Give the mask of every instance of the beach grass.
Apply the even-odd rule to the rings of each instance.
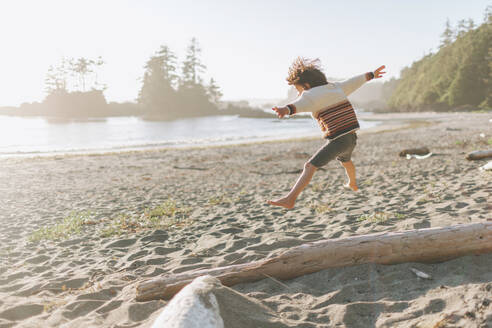
[[[55,240],[66,239],[73,235],[80,234],[84,225],[90,224],[94,224],[93,218],[91,212],[86,211],[84,212],[72,212],[67,216],[60,222],[55,225],[47,227],[43,227],[33,232],[28,238],[30,242],[37,242],[41,240]]]
[[[369,222],[378,224],[379,223],[383,223],[388,221],[393,218],[395,218],[399,220],[402,220],[406,218],[405,214],[400,213],[396,213],[392,214],[387,212],[373,212],[373,213],[361,215],[357,220],[359,222]]]
[[[107,218],[96,221],[90,211],[78,212],[72,212],[60,222],[54,225],[38,229],[31,234],[28,239],[31,242],[38,242],[44,240],[63,240],[82,233],[85,225],[96,225],[98,229],[98,235],[102,238],[122,235],[148,229],[168,229],[172,227],[181,227],[190,225],[192,221],[188,217],[193,208],[185,206],[179,204],[172,199],[168,199],[162,203],[152,208],[145,210],[143,214],[139,215],[130,215],[120,213],[111,218]]]
[[[224,193],[225,194],[218,194],[213,196],[208,199],[208,204],[212,206],[219,205],[227,205],[235,203],[241,200],[239,196],[235,197],[231,197]]]
[[[182,217],[186,216],[191,212],[191,208],[189,207],[182,206],[172,199],[168,199],[161,204],[153,208],[145,210],[144,215],[146,217],[149,219],[153,219],[165,217]]]
[[[320,192],[324,190],[324,184],[320,183],[313,183],[311,187],[311,189],[315,192]]]
[[[329,204],[323,203],[315,203],[314,201],[310,203],[309,206],[311,210],[318,214],[322,214],[323,213],[332,211],[333,209]]]
[[[145,210],[143,214],[134,216],[124,214],[120,214],[110,220],[100,231],[100,237],[108,237],[117,236],[130,233],[134,233],[142,230],[157,229],[167,229],[188,226],[193,222],[189,217],[190,212],[193,211],[191,207],[184,206],[171,199],[169,199],[152,208]]]

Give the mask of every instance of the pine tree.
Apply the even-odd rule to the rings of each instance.
[[[461,19],[463,20],[459,20],[458,23],[456,32],[457,38],[459,38],[463,36],[468,30],[467,28],[467,24],[465,19]]]
[[[93,90],[105,90],[107,89],[107,85],[103,83],[99,83],[97,69],[94,72],[95,75],[94,84]],[[101,56],[99,56],[96,61],[95,59],[93,62],[96,67],[100,67],[105,63]]]
[[[45,79],[45,90],[47,94],[50,94],[58,92],[65,91],[66,93],[66,81],[58,74],[57,69],[50,65],[47,73]]]
[[[157,53],[148,60],[145,66],[145,71],[143,79],[143,83],[138,98],[138,102],[147,112],[164,114],[165,111],[169,111],[169,107],[176,102],[176,93],[174,89],[174,86],[178,78],[176,74],[176,57],[172,51],[167,46],[163,45]]]
[[[79,83],[80,83],[82,87],[82,91],[85,92],[86,80],[86,76],[94,71],[90,68],[95,64],[95,61],[91,60],[82,57],[74,61],[73,58],[70,62],[71,69],[74,74],[74,75],[78,75]]]
[[[485,10],[484,17],[484,23],[492,24],[492,5],[488,5]]]
[[[196,86],[202,83],[202,80],[199,74],[205,72],[206,66],[202,64],[199,57],[201,53],[201,49],[196,38],[192,38],[188,47],[187,50],[186,58],[182,65],[182,71],[181,86],[187,88]]]
[[[212,103],[217,104],[219,103],[220,99],[223,95],[218,86],[213,78],[211,78],[209,82],[209,84],[207,88],[207,93],[209,97],[209,99]]]
[[[176,63],[176,57],[174,53],[170,50],[168,46],[163,45],[157,53],[156,58],[160,61],[160,65],[162,69],[162,73],[164,80],[168,81],[169,85],[174,88],[177,82],[178,78],[176,71],[177,70]]]
[[[452,29],[449,18],[446,21],[445,25],[445,29],[443,33],[441,35],[441,41],[440,48],[442,48],[446,46],[451,44],[454,40],[454,32]]]

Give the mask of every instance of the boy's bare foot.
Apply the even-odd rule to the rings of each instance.
[[[345,185],[344,183],[344,187],[348,189],[350,189],[354,191],[358,191],[358,186],[355,184],[346,183]]]
[[[295,201],[292,201],[285,197],[275,200],[268,200],[267,203],[271,205],[283,207],[288,209],[292,209],[294,207]]]

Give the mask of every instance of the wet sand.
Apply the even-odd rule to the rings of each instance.
[[[317,173],[292,211],[265,205],[267,199],[285,194],[295,181],[304,163],[323,143],[322,139],[309,139],[230,146],[189,149],[173,149],[109,154],[0,159],[0,239],[0,327],[149,327],[166,301],[135,302],[135,284],[149,277],[260,260],[293,246],[326,238],[337,238],[383,231],[397,231],[486,221],[492,218],[492,173],[477,170],[487,161],[467,161],[464,157],[469,151],[491,149],[492,129],[491,114],[420,113],[416,114],[379,114],[372,117],[385,123],[379,127],[360,132],[353,159],[361,192],[353,193],[343,188],[345,177],[342,167],[334,161]],[[492,327],[492,255],[465,257],[437,264],[364,265],[326,270],[280,283],[271,279],[235,286],[235,290],[254,298],[274,311],[288,324],[299,327]],[[429,158],[421,160],[397,157],[401,149],[427,146],[434,154]],[[432,280],[419,279],[409,268],[416,268],[432,275]]]

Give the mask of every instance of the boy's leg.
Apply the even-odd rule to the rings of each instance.
[[[356,174],[355,167],[352,161],[351,160],[346,162],[341,162],[342,166],[345,168],[346,174],[348,178],[348,181],[344,186],[353,190],[357,192],[358,188],[356,181]]]
[[[317,168],[313,165],[308,162],[304,165],[304,169],[294,186],[288,194],[288,195],[282,198],[275,200],[271,200],[267,201],[268,204],[278,206],[284,207],[290,209],[294,207],[295,202],[297,198],[304,188],[308,185],[312,178]]]

